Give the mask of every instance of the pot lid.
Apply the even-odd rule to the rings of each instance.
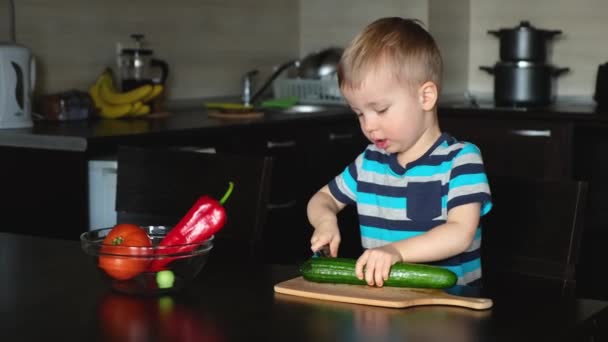
[[[520,21],[519,25],[513,28],[503,28],[498,31],[498,33],[504,33],[518,31],[525,31],[538,32],[543,34],[552,35],[560,34],[563,32],[560,30],[551,30],[539,29],[530,24],[530,22],[526,20],[521,20],[523,21]],[[489,33],[497,33],[497,31],[489,31]]]
[[[520,29],[537,29],[528,22],[530,21],[521,21],[519,25],[515,28]]]
[[[495,63],[495,66],[500,67],[523,68],[544,68],[557,69],[561,69],[561,68],[554,65],[540,62],[535,62],[523,60],[520,60],[516,61],[500,61]]]
[[[152,55],[153,51],[150,49],[141,49],[131,48],[121,49],[121,53],[128,55]]]
[[[153,51],[154,50],[143,48],[142,48],[144,36],[145,35],[138,33],[134,34],[131,34],[130,37],[134,40],[135,46],[134,48],[125,48],[121,50],[121,53],[128,55],[142,55],[146,56],[148,55],[152,55]]]

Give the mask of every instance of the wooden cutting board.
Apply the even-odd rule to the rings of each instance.
[[[494,303],[488,298],[463,297],[449,294],[442,290],[434,289],[401,288],[397,287],[373,287],[362,285],[319,283],[308,281],[301,277],[298,277],[276,284],[274,288],[275,292],[290,295],[324,300],[359,304],[398,308],[403,308],[424,305],[441,305],[456,306],[479,310],[490,309]]]

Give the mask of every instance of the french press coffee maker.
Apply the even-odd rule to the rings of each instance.
[[[120,78],[120,86],[122,91],[127,91],[138,87],[145,84],[165,84],[169,71],[168,65],[165,61],[153,58],[153,50],[142,48],[142,44],[144,36],[143,34],[131,34],[130,37],[134,39],[136,45],[132,48],[124,48],[119,51],[118,62],[118,66]],[[160,75],[158,72],[156,69],[160,69]]]

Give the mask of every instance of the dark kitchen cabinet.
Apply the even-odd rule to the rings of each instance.
[[[605,154],[608,149],[608,125],[593,124],[595,125],[579,125],[575,131],[576,139],[575,148],[577,152],[574,161],[576,178],[586,180],[589,185],[589,193],[586,204],[585,227],[581,244],[581,249],[578,288],[583,295],[593,298],[608,299],[608,276],[605,272],[597,271],[605,269],[605,260],[608,260],[608,210],[608,203],[606,199],[608,192],[608,159]]]
[[[257,127],[239,131],[226,138],[227,142],[219,152],[257,154],[272,157],[271,186],[263,239],[265,253],[264,257],[265,261],[275,263],[292,263],[296,260],[302,260],[308,249],[309,232],[305,224],[306,220],[305,209],[306,201],[300,194],[302,187],[302,170],[306,168],[301,157],[307,135],[311,128],[286,123],[281,125],[272,125]]]
[[[353,118],[352,123],[351,121],[316,128],[305,142],[306,148],[303,158],[308,166],[306,170],[306,183],[304,189],[304,195],[309,197],[341,172],[364,150],[368,142],[361,132],[357,121]]]
[[[542,179],[574,179],[589,182],[577,272],[577,291],[582,296],[593,298],[608,298],[608,278],[595,270],[603,268],[603,262],[608,256],[605,247],[608,243],[608,205],[604,199],[608,191],[608,162],[604,155],[608,147],[608,125],[595,122],[579,122],[558,117],[551,118],[546,116],[541,120],[535,113],[523,113],[530,116],[526,118],[521,114],[489,112],[484,115],[453,116],[449,111],[439,116],[442,129],[462,140],[471,141],[480,147],[491,185],[493,176],[517,176]],[[547,235],[547,244],[552,243],[552,237]]]
[[[20,234],[39,235],[62,239],[78,239],[87,224],[87,162],[82,154],[70,151],[51,151],[27,148],[20,148],[0,147],[0,154],[2,158],[2,165],[0,172],[3,200],[2,213],[2,231]]]
[[[292,263],[302,261],[310,256],[309,242],[312,231],[306,215],[306,208],[308,201],[313,194],[340,172],[361,153],[366,144],[366,140],[361,133],[357,121],[350,117],[346,120],[321,124],[315,121],[267,126],[234,136],[226,151],[230,152],[262,154],[273,157],[273,165],[270,197],[265,228],[266,261],[278,263]],[[349,233],[344,242],[344,251],[360,250],[360,243],[356,214],[352,208],[340,215],[340,225],[353,230],[353,234]]]
[[[300,136],[306,132],[293,127],[272,127],[272,129],[266,130],[264,136],[254,139],[256,145],[260,144],[264,154],[273,158],[272,182],[264,240],[267,261],[275,263],[292,263],[298,260],[302,260],[308,249],[308,232],[306,228],[305,199],[300,196],[301,172],[305,167],[300,157],[303,146]]]
[[[257,138],[255,144],[262,147],[265,154],[273,157],[273,170],[271,196],[266,227],[268,260],[273,262],[290,263],[302,261],[310,256],[309,242],[312,231],[306,215],[306,206],[311,196],[355,159],[365,146],[366,140],[362,135],[355,119],[323,124],[309,123],[305,125],[286,125],[270,128]],[[344,250],[352,250],[360,246],[356,216],[356,215],[341,214],[341,226],[356,229],[356,234],[349,234],[344,243]],[[260,143],[260,136],[264,136]]]
[[[315,129],[307,144],[307,150],[304,156],[307,165],[306,172],[305,185],[301,196],[308,199],[317,191],[345,169],[365,148],[369,142],[364,136],[356,119],[352,116],[351,120],[331,125],[327,125]],[[362,253],[358,220],[355,206],[347,206],[338,214],[338,224],[340,228],[342,241],[340,247],[339,256],[356,258]]]
[[[467,118],[459,118],[441,117],[440,121],[442,129],[460,140],[469,141],[477,145],[480,149],[488,175],[509,176],[518,176],[535,178],[556,179],[572,177],[572,127],[571,123],[519,119]]]

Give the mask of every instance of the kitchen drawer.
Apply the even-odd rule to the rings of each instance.
[[[271,191],[269,205],[271,207],[278,207],[293,206],[298,198],[298,171],[304,166],[299,164],[300,162],[298,155],[300,147],[296,136],[291,132],[275,132],[267,136],[263,141],[264,154],[273,157],[273,165]]]
[[[555,179],[572,177],[572,157],[573,153],[572,140],[572,124],[566,123],[529,120],[515,120],[452,118],[442,118],[440,122],[443,131],[450,133],[459,140],[469,141],[477,145],[481,151],[486,170],[489,175],[516,176]]]
[[[304,188],[303,195],[309,197],[343,171],[365,148],[368,143],[369,143],[362,133],[357,121],[353,118],[352,122],[330,125],[314,130],[305,145],[306,149],[302,156],[307,166],[306,171],[306,182]]]

